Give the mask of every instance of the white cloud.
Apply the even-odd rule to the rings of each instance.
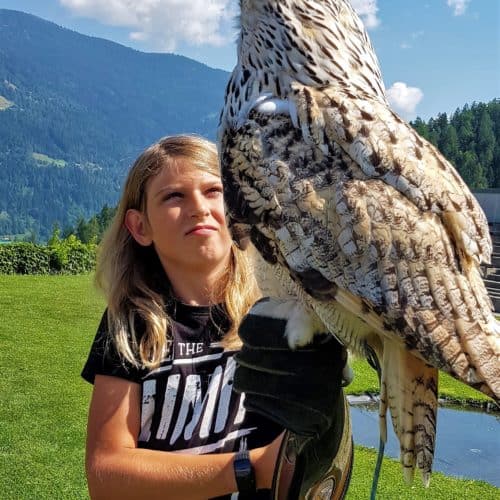
[[[412,116],[415,111],[416,107],[423,97],[423,93],[419,88],[413,87],[409,87],[405,82],[395,82],[386,92],[387,97],[389,102],[394,109],[404,117],[408,119]]]
[[[408,49],[412,48],[412,45],[406,42],[402,42],[400,46],[403,49]]]
[[[447,5],[453,8],[454,10],[454,15],[457,16],[462,15],[465,13],[467,6],[470,1],[471,0],[447,0]]]
[[[155,50],[172,51],[182,42],[194,45],[206,44],[220,46],[234,39],[234,20],[238,13],[238,0],[59,0],[59,3],[75,15],[94,19],[106,25],[130,28],[129,38],[135,41],[148,41]],[[367,29],[374,28],[379,25],[377,0],[351,0],[353,7],[361,18]]]
[[[59,0],[60,4],[67,8],[76,15],[95,19],[104,24],[131,28],[130,39],[142,41],[149,40],[156,50],[173,51],[180,42],[196,45],[208,44],[213,45],[221,45],[227,42],[233,36],[229,29],[236,14],[234,0],[142,0],[138,1],[130,0]]]
[[[146,33],[142,32],[131,32],[129,33],[129,37],[131,40],[138,41],[144,41],[148,39],[148,35]]]
[[[380,24],[380,20],[377,17],[378,8],[377,4],[377,0],[351,0],[352,6],[361,18],[364,24],[367,29],[376,27]]]

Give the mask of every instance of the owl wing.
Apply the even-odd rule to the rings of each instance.
[[[271,118],[254,113],[239,131],[224,134],[221,154],[228,206],[233,221],[249,224],[249,235],[266,260],[285,267],[306,293],[317,300],[336,303],[348,313],[360,318],[383,338],[392,339],[426,362],[491,395],[500,397],[500,342],[488,297],[475,261],[466,257],[465,250],[471,251],[462,239],[463,252],[454,237],[477,226],[468,225],[452,232],[440,211],[424,210],[406,193],[380,176],[369,177],[345,150],[333,141],[328,142],[329,152],[325,154],[284,116]],[[352,328],[342,339],[349,346],[361,341]],[[424,196],[433,196],[431,182],[421,173]],[[482,212],[475,214],[465,206],[468,217],[481,221]]]
[[[395,431],[400,441],[402,462],[407,480],[411,478],[415,464],[421,469],[425,484],[429,481],[434,449],[437,402],[437,367],[498,399],[500,392],[499,337],[487,324],[492,321],[488,296],[475,266],[465,276],[452,239],[438,214],[431,211],[424,212],[401,192],[380,178],[369,178],[343,149],[331,141],[327,155],[312,142],[303,140],[302,134],[287,116],[266,117],[253,112],[239,130],[226,130],[221,137],[221,158],[231,227],[243,228],[271,267],[265,274],[275,276],[282,289],[311,307],[328,329],[348,347],[366,355],[369,349],[375,352],[381,364],[381,437],[386,439],[386,409],[390,410]]]
[[[295,104],[304,141],[315,144],[319,147],[333,143],[338,144],[359,168],[358,175],[367,178],[379,179],[391,186],[406,197],[422,211],[437,213],[451,236],[462,263],[470,266],[469,260],[489,263],[492,249],[487,220],[481,208],[453,166],[427,141],[419,136],[415,130],[395,114],[383,101],[359,92],[350,92],[348,88],[340,89],[338,85],[315,88],[294,83],[291,97]]]

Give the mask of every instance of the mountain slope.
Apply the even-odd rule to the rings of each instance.
[[[142,53],[109,41],[85,36],[24,13],[0,9],[0,234],[20,233],[33,228],[45,237],[56,219],[62,225],[72,223],[80,215],[88,215],[100,209],[104,203],[112,204],[116,201],[124,173],[138,153],[147,145],[164,135],[183,132],[197,133],[214,138],[228,74],[180,56]]]

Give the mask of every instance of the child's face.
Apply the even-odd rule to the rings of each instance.
[[[210,271],[225,267],[230,259],[231,238],[226,225],[224,208],[222,183],[219,177],[192,166],[189,160],[178,158],[174,167],[166,168],[148,182],[146,189],[146,213],[145,234],[154,246],[167,273],[175,266],[176,271],[183,268],[191,270]]]

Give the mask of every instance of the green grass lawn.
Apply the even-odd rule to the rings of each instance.
[[[439,395],[443,398],[455,403],[481,404],[492,400],[480,392],[469,387],[446,374],[441,372],[439,376]],[[359,359],[354,359],[350,362],[355,375],[353,381],[346,389],[346,393],[356,395],[367,393],[379,393],[379,385],[376,372],[371,368],[365,360]]]
[[[87,498],[84,471],[84,444],[87,410],[91,387],[80,378],[80,371],[85,360],[104,306],[103,301],[93,288],[91,276],[0,276],[0,499],[70,499]],[[386,459],[383,466],[379,489],[379,499],[489,499],[500,498],[500,490],[486,483],[450,478],[434,472],[429,490],[424,490],[417,480],[412,488],[404,485],[397,461]],[[352,500],[368,498],[376,456],[375,451],[356,447],[354,473],[348,498]],[[377,392],[377,383],[375,373],[363,361],[354,361],[356,379],[349,387],[350,393]],[[448,378],[444,380],[441,389],[449,396],[459,399],[480,399],[479,394]]]
[[[0,402],[0,497],[4,499],[33,498],[55,499],[62,498],[86,498],[86,488],[83,470],[83,452],[87,410],[91,387],[81,379],[79,375],[104,304],[92,287],[90,276],[61,276],[45,277],[23,276],[0,276],[0,308],[2,320],[0,324],[0,392],[2,396]]]

